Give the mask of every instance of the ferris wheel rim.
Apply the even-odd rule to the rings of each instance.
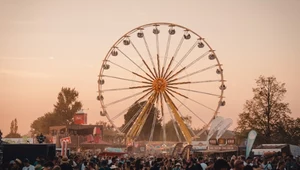
[[[177,27],[187,31],[197,36],[200,40],[204,42],[206,46],[210,49],[210,52],[216,56],[215,60],[217,61],[217,67],[221,70],[222,70],[220,74],[221,78],[221,85],[224,85],[224,81],[225,83],[222,66],[215,52],[213,49],[206,40],[197,33],[194,31],[186,27],[177,24],[166,22],[152,22],[154,23],[150,23],[139,26],[132,29],[119,38],[110,48],[105,57],[102,63],[102,64],[99,75],[100,78],[102,74],[103,76],[104,68],[103,70],[103,65],[107,63],[112,51],[117,48],[119,47],[117,47],[124,39],[124,38],[128,37],[134,33],[140,30],[142,30],[149,27],[158,26],[162,25],[176,28]],[[212,121],[214,117],[216,117],[221,106],[219,103],[223,101],[224,95],[224,89],[220,89],[221,93],[219,96],[220,99],[219,99],[217,107],[214,112],[213,117],[205,126],[204,128],[208,127]],[[124,134],[124,132],[121,132],[119,128],[115,125],[114,121],[112,120],[107,112],[106,107],[103,100],[100,100],[101,107],[104,112],[106,112],[105,116],[106,116],[108,120],[119,133]],[[98,83],[98,92],[100,96],[101,94],[102,86]],[[200,134],[195,135],[199,137]],[[203,133],[202,130],[201,133]]]

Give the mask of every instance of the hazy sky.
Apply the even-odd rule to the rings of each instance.
[[[298,67],[300,61],[299,57],[300,37],[300,0],[294,0],[217,0],[206,1],[198,0],[167,0],[163,1],[157,0],[148,1],[132,0],[42,0],[0,0],[0,101],[1,111],[0,128],[6,135],[9,131],[10,123],[16,117],[19,122],[19,132],[23,134],[27,133],[33,120],[47,112],[52,111],[58,93],[62,86],[76,88],[80,94],[79,100],[83,102],[84,108],[89,108],[88,115],[88,122],[93,123],[99,120],[107,120],[99,116],[100,106],[96,99],[97,83],[97,77],[103,59],[112,44],[126,32],[138,26],[152,22],[171,22],[188,27],[203,36],[216,51],[220,60],[223,65],[227,88],[225,92],[227,105],[221,109],[221,116],[232,118],[235,123],[245,101],[253,96],[252,89],[255,85],[255,80],[259,75],[270,76],[275,75],[280,82],[285,82],[287,90],[285,101],[290,103],[293,117],[300,117],[299,92],[300,83],[299,79],[300,71]]]

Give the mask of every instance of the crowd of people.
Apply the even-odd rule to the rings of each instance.
[[[218,157],[214,158],[191,156],[189,159],[175,158],[167,156],[154,156],[136,157],[124,156],[120,157],[114,156],[99,156],[83,155],[77,154],[75,155],[54,157],[52,160],[46,160],[39,156],[34,162],[30,162],[27,158],[22,161],[19,159],[12,160],[9,165],[8,170],[300,170],[300,166],[299,162],[291,156],[282,157],[280,156],[274,156],[269,158],[257,157],[251,157],[245,158],[245,156],[233,156],[226,158]]]

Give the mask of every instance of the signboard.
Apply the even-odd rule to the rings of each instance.
[[[219,139],[218,140],[218,144],[221,145],[226,145],[226,139],[222,138],[221,138]]]
[[[81,114],[75,114],[74,117],[74,124],[81,125],[87,124],[87,114],[85,113]]]
[[[192,149],[193,151],[197,151],[206,150],[207,148],[207,146],[193,146]]]
[[[235,146],[228,146],[230,145],[226,146],[221,146],[215,145],[217,146],[209,146],[209,148],[207,149],[212,150],[226,150],[224,151],[229,150],[237,150],[237,147]]]
[[[119,148],[116,148],[109,147],[105,148],[105,151],[108,152],[118,152],[119,153],[124,152],[123,149]]]
[[[210,145],[217,145],[217,140],[215,139],[210,139],[209,142]]]
[[[61,138],[60,141],[63,142],[71,143],[71,138],[69,137],[64,137],[66,138]]]
[[[227,144],[230,145],[234,145],[235,143],[235,139],[227,139]]]

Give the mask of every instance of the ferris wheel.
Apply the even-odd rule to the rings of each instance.
[[[98,82],[98,94],[97,98],[100,102],[101,107],[100,116],[106,116],[108,120],[120,134],[124,135],[127,142],[138,140],[142,130],[146,128],[150,133],[146,138],[150,141],[155,140],[156,127],[160,126],[161,140],[166,141],[170,135],[177,137],[179,141],[184,141],[189,143],[206,130],[211,122],[216,116],[221,106],[225,105],[223,94],[224,90],[226,89],[222,66],[214,51],[205,39],[190,29],[173,23],[151,23],[140,26],[129,31],[116,41],[109,50],[103,61],[100,71]],[[172,134],[167,133],[171,125],[174,130]]]

